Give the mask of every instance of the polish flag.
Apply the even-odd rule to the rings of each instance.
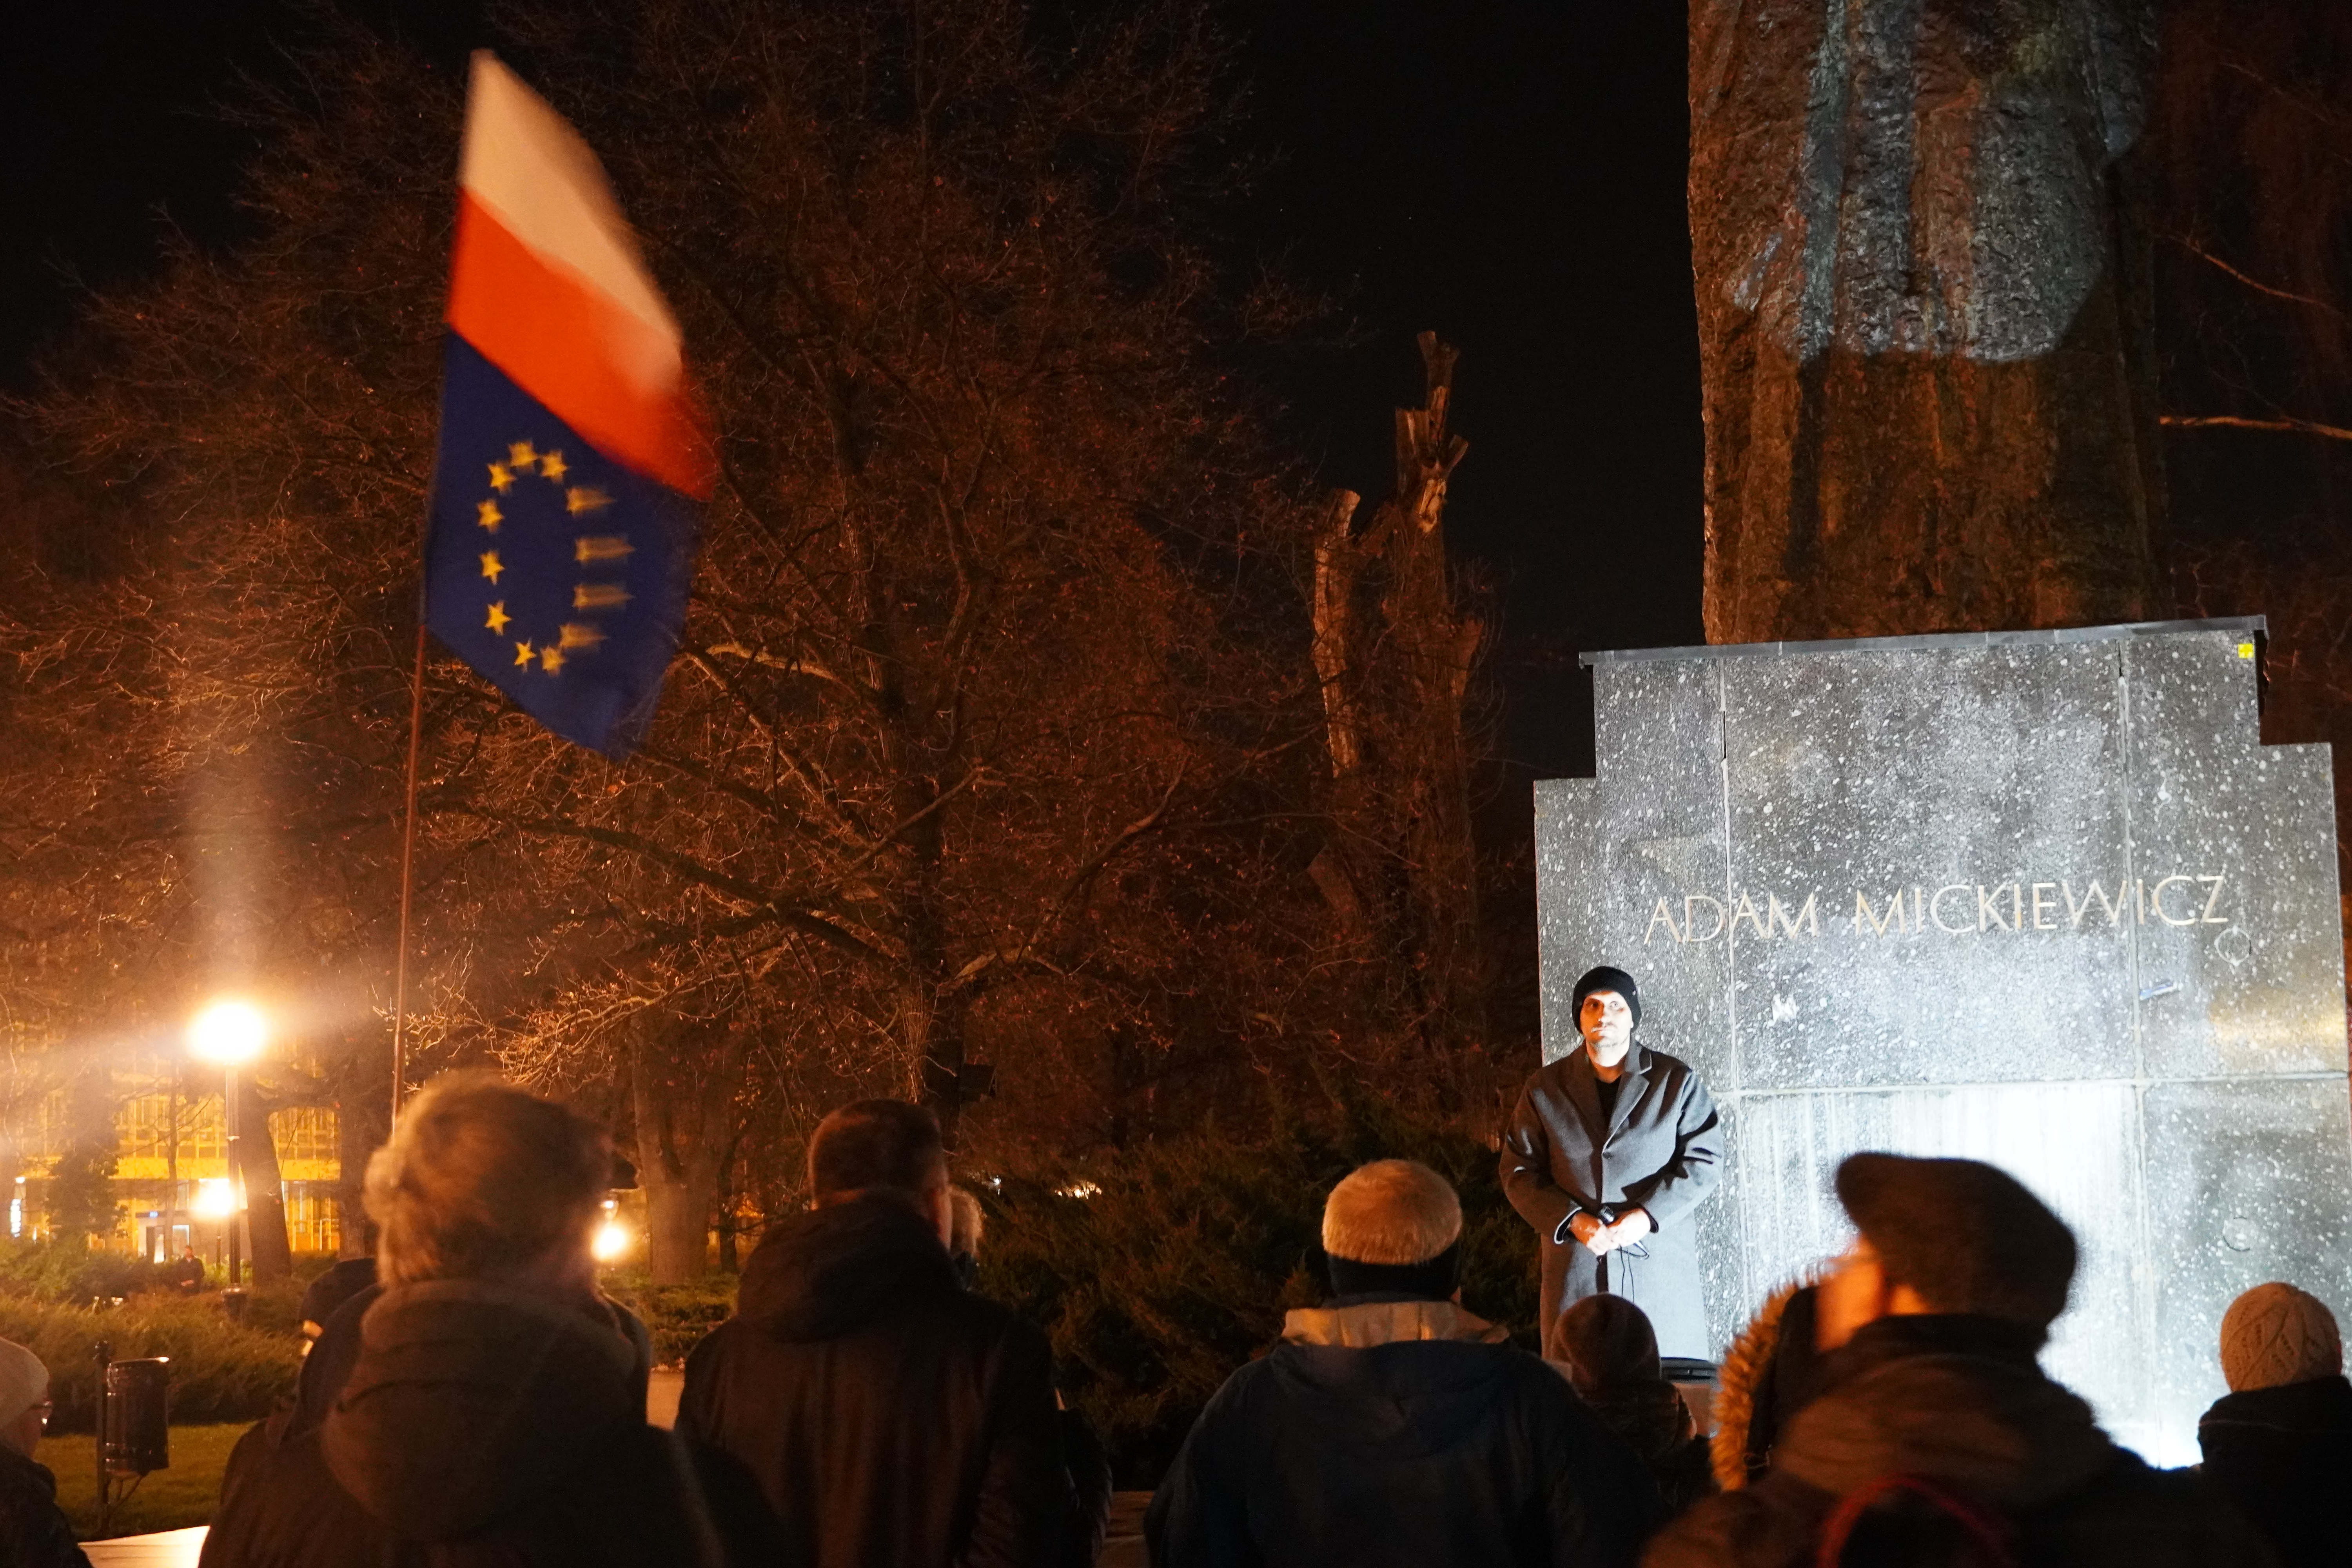
[[[708,429],[687,381],[680,330],[650,275],[594,154],[567,122],[488,50],[473,54],[447,323],[490,363],[607,457],[699,500],[709,498],[714,468]]]
[[[439,443],[425,553],[425,622],[436,637],[555,734],[612,756],[626,755],[650,725],[686,621],[699,528],[694,501],[709,499],[716,469],[710,435],[688,378],[679,326],[653,280],[593,154],[573,129],[489,53],[474,56],[448,310]]]

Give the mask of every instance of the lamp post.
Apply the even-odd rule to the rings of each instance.
[[[205,1006],[190,1024],[187,1041],[193,1056],[223,1068],[226,1151],[232,1205],[228,1225],[228,1268],[230,1287],[241,1285],[241,1247],[247,1205],[241,1151],[242,1116],[239,1070],[259,1055],[268,1039],[268,1022],[257,1007],[243,1001],[221,1000]]]

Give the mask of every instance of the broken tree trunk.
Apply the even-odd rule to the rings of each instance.
[[[1423,406],[1396,412],[1396,483],[1360,532],[1352,527],[1360,500],[1351,491],[1333,492],[1317,537],[1313,649],[1324,700],[1336,836],[1311,870],[1344,922],[1399,955],[1424,1040],[1446,1047],[1482,1040],[1485,1029],[1484,976],[1464,704],[1485,626],[1459,605],[1445,557],[1442,515],[1451,474],[1467,449],[1446,424],[1456,352],[1425,331],[1419,336],[1428,388]]]

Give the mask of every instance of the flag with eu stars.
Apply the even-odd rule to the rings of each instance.
[[[567,123],[485,50],[474,58],[462,163],[439,436],[425,566],[425,621],[436,637],[555,734],[610,756],[626,755],[646,731],[683,626],[698,537],[695,502],[709,497],[713,469],[709,437],[685,373],[680,331],[646,268],[593,155]]]

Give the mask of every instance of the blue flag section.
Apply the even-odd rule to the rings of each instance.
[[[635,747],[650,721],[684,623],[697,543],[695,511],[685,496],[608,461],[464,341],[452,333],[448,343],[426,562],[425,623],[439,640],[555,734],[617,759]]]

